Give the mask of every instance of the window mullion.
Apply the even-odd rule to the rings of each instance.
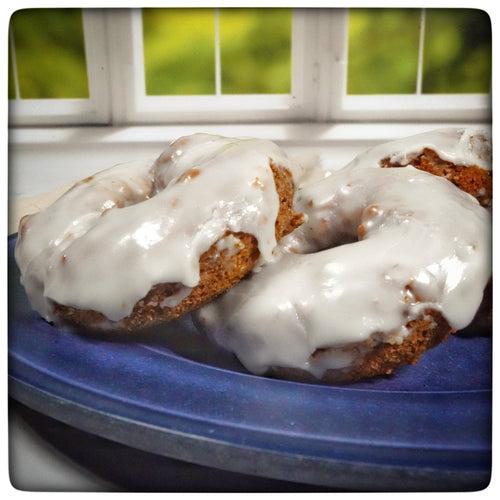
[[[330,19],[329,10],[321,13],[322,15],[318,18],[316,31],[317,35],[316,51],[316,59],[314,65],[315,91],[316,100],[315,105],[315,113],[317,121],[326,121],[329,117],[329,113],[331,94],[329,87],[331,83],[330,75],[332,48],[332,32],[330,28]]]
[[[108,74],[108,89],[110,112],[110,123],[114,125],[121,125],[129,122],[132,113],[136,106],[137,94],[145,92],[143,57],[137,62],[138,55],[142,57],[142,25],[139,11],[135,9],[105,9],[106,37],[109,69]]]
[[[292,94],[293,105],[297,111],[296,118],[303,119],[316,119],[317,109],[317,105],[318,61],[317,57],[318,49],[318,25],[319,13],[312,10],[298,9],[293,12],[292,39],[292,73],[291,78],[292,86],[291,90]]]
[[[416,88],[416,94],[421,96],[422,92],[423,73],[424,53],[425,27],[426,15],[426,9],[422,7],[421,12],[420,31],[419,36],[418,59],[417,75]]]
[[[82,9],[83,28],[85,43],[85,52],[89,91],[89,100],[92,108],[96,115],[96,121],[102,123],[108,123],[110,118],[109,91],[108,86],[109,78],[108,74],[109,62],[109,58],[106,40],[106,26],[104,16],[104,12],[97,9]]]
[[[318,58],[317,65],[318,69],[317,100],[317,118],[321,121],[329,121],[332,117],[332,109],[338,108],[345,92],[346,84],[346,56],[347,50],[346,46],[347,34],[347,9],[329,9],[321,13],[318,26]]]
[[[328,109],[329,113],[324,119],[329,120],[334,120],[339,119],[342,114],[347,85],[347,66],[348,44],[348,9],[331,9],[325,21],[328,25],[330,34],[329,45],[329,50],[325,50],[325,57],[328,58],[329,64],[325,64],[325,73],[323,77],[327,83],[324,86],[325,92],[329,93],[329,106],[324,109]]]

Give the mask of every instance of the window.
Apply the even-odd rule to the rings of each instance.
[[[75,9],[28,9],[15,12],[11,19],[9,30],[9,124],[16,125],[84,123],[109,123],[107,60],[104,50],[105,40],[104,20],[100,11]]]
[[[347,80],[347,94],[439,94],[462,93],[489,93],[491,73],[491,33],[488,16],[484,11],[467,9],[353,9],[349,17],[349,60]]]
[[[203,122],[318,121],[455,119],[482,120],[490,118],[491,26],[486,12],[472,9],[252,9],[168,9],[34,9],[17,11],[12,17],[10,27],[9,97],[11,125],[82,123],[106,124]]]
[[[291,89],[291,41],[292,9],[158,9],[142,9],[142,23],[146,95],[215,95],[238,94],[289,94]]]
[[[294,57],[291,40],[295,36],[300,36],[300,24],[292,23],[291,11],[283,9],[146,9],[121,12],[121,29],[124,36],[123,44],[129,43],[129,49],[132,57],[121,81],[125,83],[118,92],[125,96],[123,103],[123,121],[131,122],[194,121],[237,121],[282,120],[297,117],[302,106],[293,87],[294,75],[290,73],[291,61]],[[160,58],[163,65],[163,77],[174,67],[177,79],[181,74],[185,81],[180,90],[167,81],[163,92],[158,91],[154,77],[153,48],[155,43],[165,46],[165,54]],[[277,85],[272,73],[276,65],[269,63],[271,55],[282,56],[280,63],[285,66],[285,82]],[[279,24],[285,24],[285,36],[268,37],[271,41],[266,43],[266,23],[269,33],[275,33],[284,27]],[[234,71],[235,64],[253,74],[241,76],[241,71]],[[179,39],[179,30],[178,25],[185,26],[184,36]],[[167,44],[170,32],[173,28],[171,43]],[[154,34],[159,25],[161,33]],[[155,35],[160,42],[155,42]]]
[[[11,31],[11,37],[15,42],[15,48],[9,69],[11,80],[10,97],[18,96],[24,99],[57,98],[88,98],[89,94],[85,56],[85,45],[81,10],[63,9],[33,9],[14,14]],[[45,57],[48,52],[51,57]],[[44,29],[37,29],[42,25]]]
[[[353,9],[349,15],[348,56],[349,64],[346,79],[346,92],[337,99],[334,114],[342,118],[379,118],[388,112],[393,118],[428,119],[458,119],[465,117],[472,119],[485,119],[490,111],[491,69],[491,25],[488,15],[483,11],[471,9]]]

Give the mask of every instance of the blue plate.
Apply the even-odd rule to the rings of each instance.
[[[144,450],[194,463],[231,471],[350,490],[477,490],[487,486],[491,469],[491,337],[455,335],[447,342],[425,354],[418,365],[401,368],[393,375],[368,381],[332,387],[276,380],[248,374],[230,354],[220,351],[201,335],[188,317],[142,337],[123,340],[90,337],[61,331],[48,324],[32,311],[22,288],[13,255],[16,237],[9,237],[9,394],[32,408],[83,430]]]

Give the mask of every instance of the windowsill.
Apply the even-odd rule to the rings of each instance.
[[[151,145],[163,145],[171,140],[181,136],[200,132],[234,136],[243,136],[260,137],[284,144],[304,143],[315,144],[332,144],[336,142],[356,142],[360,141],[379,142],[447,126],[482,126],[486,124],[478,121],[470,122],[439,122],[350,123],[315,123],[307,122],[247,124],[242,123],[203,125],[199,124],[108,126],[23,127],[9,128],[9,145],[16,147],[30,146],[41,147],[49,145],[53,147],[71,145],[75,147],[93,145],[118,146],[122,144]]]

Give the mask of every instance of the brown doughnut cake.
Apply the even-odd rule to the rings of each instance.
[[[449,161],[443,160],[436,151],[429,148],[424,148],[421,154],[412,159],[408,164],[424,171],[446,178],[462,190],[477,198],[481,205],[487,207],[491,207],[492,195],[492,172],[477,165],[462,165]],[[381,167],[388,168],[400,167],[404,165],[396,163],[392,163],[389,158],[384,158],[381,163]]]
[[[371,148],[356,157],[347,167],[352,168],[364,167],[386,168],[412,166],[416,168],[445,178],[464,191],[477,198],[481,205],[487,207],[491,207],[492,195],[491,145],[489,131],[463,128],[444,128],[381,144]]]
[[[196,313],[200,325],[216,343],[235,354],[250,372],[306,382],[336,383],[389,374],[400,365],[416,363],[425,351],[438,345],[450,334],[471,324],[481,307],[491,276],[491,213],[474,198],[449,181],[410,165],[410,161],[425,154],[424,149],[435,151],[448,162],[453,157],[456,165],[471,165],[473,174],[464,171],[464,184],[470,185],[470,177],[485,177],[476,170],[488,166],[489,151],[482,132],[460,129],[445,129],[382,145],[363,153],[347,166],[319,182],[302,187],[297,195],[296,209],[306,214],[306,222],[280,241],[277,261],[251,274],[221,297]],[[401,168],[380,168],[386,158]]]
[[[48,208],[21,220],[15,254],[21,273],[21,279],[33,308],[48,321],[89,330],[133,331],[176,318],[198,307],[234,285],[258,263],[262,264],[270,260],[277,241],[297,227],[303,220],[293,209],[294,183],[292,176],[293,165],[281,149],[269,141],[196,134],[173,142],[155,162],[137,162],[115,166],[80,182]]]
[[[319,381],[328,384],[343,382],[349,382],[392,373],[394,369],[402,365],[416,364],[424,352],[435,347],[445,340],[452,331],[448,323],[438,311],[427,310],[423,316],[407,324],[406,328],[412,333],[399,344],[393,344],[377,340],[378,334],[374,334],[366,341],[337,348],[331,347],[317,350],[311,355],[321,363],[321,358],[326,358],[323,362],[328,363],[328,357],[350,354],[356,361],[346,369],[327,369]],[[319,382],[309,371],[295,368],[273,367],[269,370],[269,375],[279,378],[307,382]]]

